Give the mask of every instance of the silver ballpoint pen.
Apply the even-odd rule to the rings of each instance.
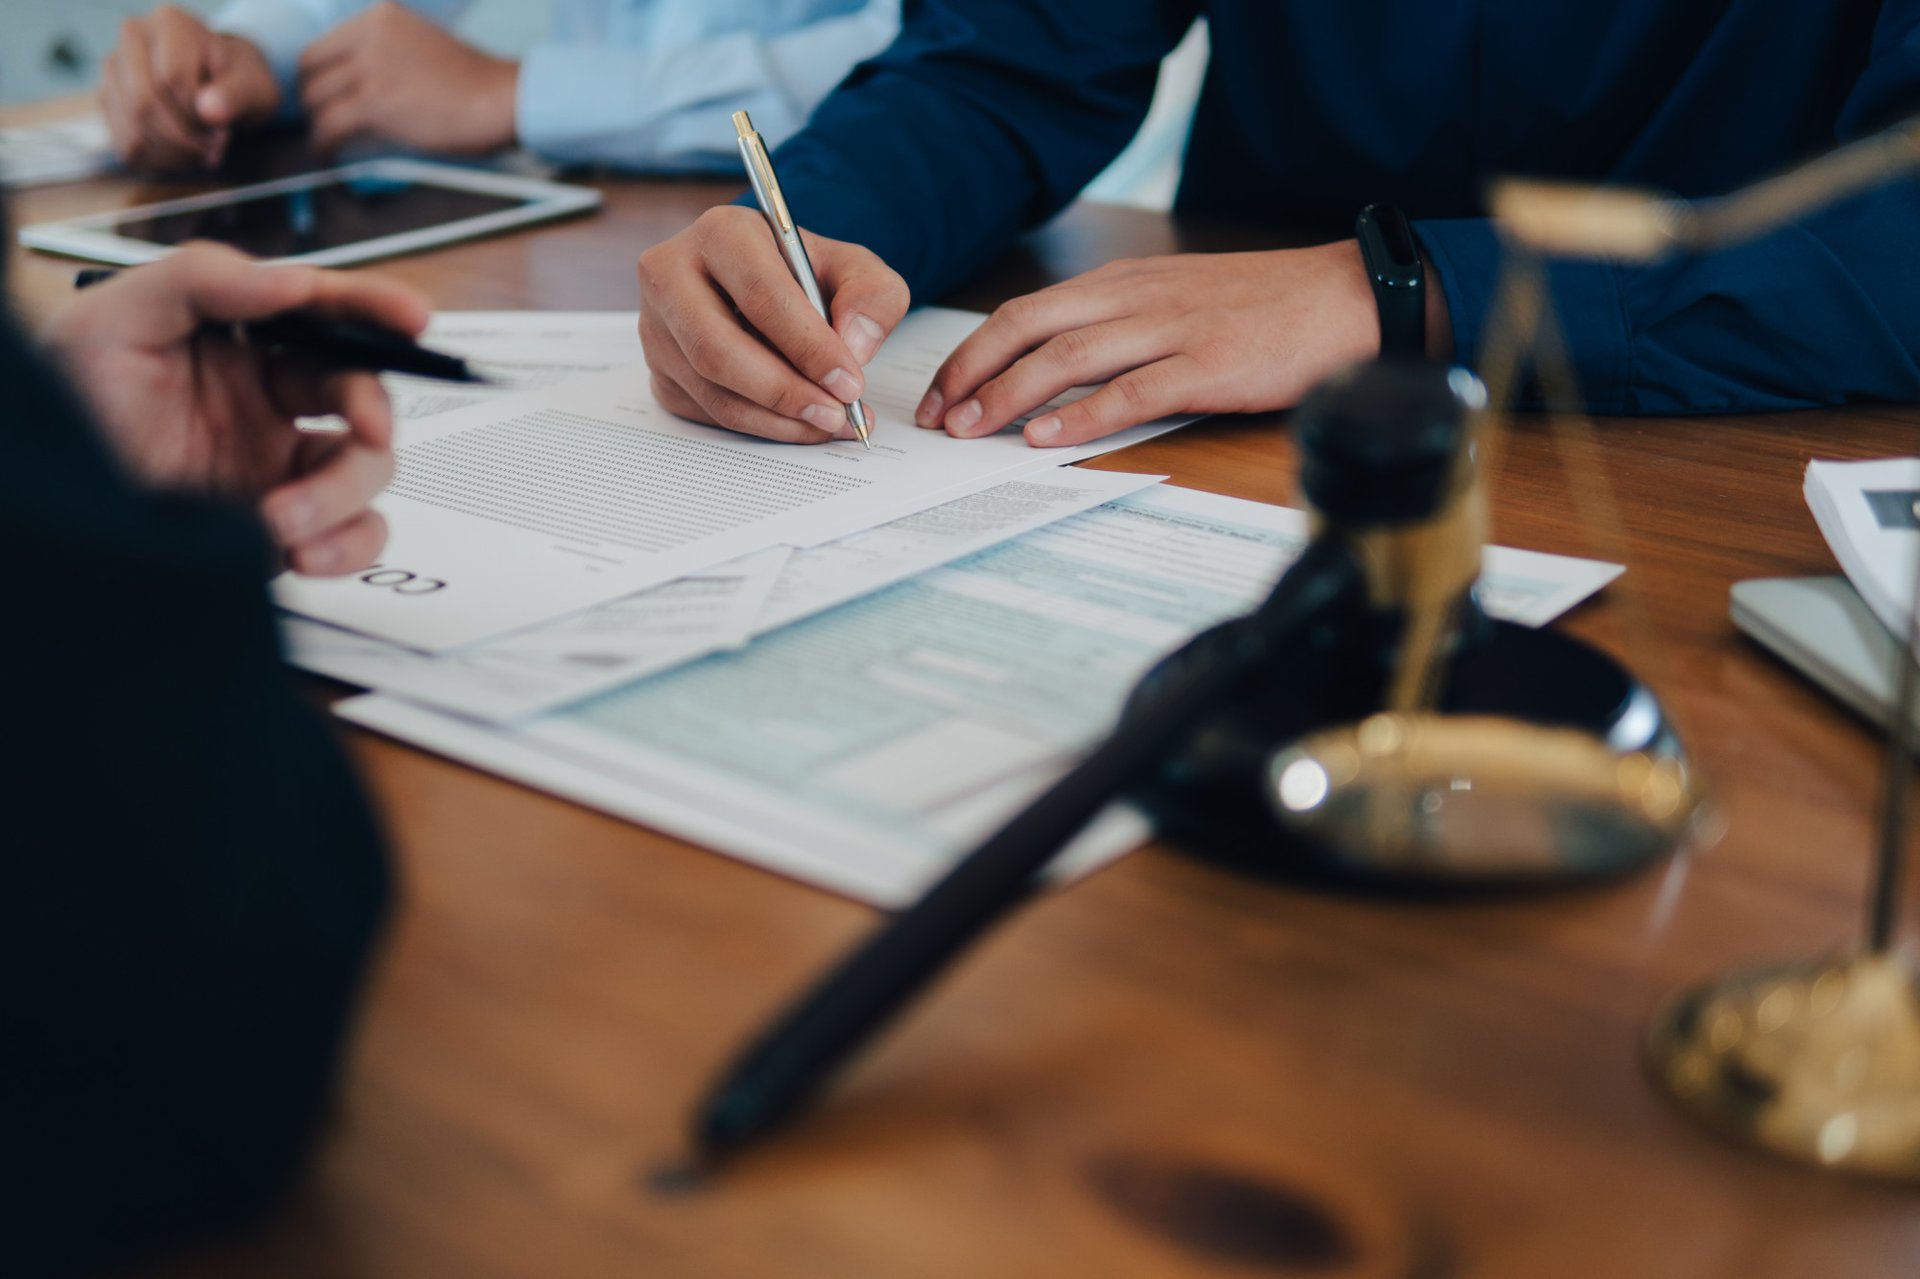
[[[754,128],[747,111],[735,111],[731,117],[738,136],[738,145],[754,194],[786,261],[808,300],[821,317],[831,323],[831,317],[796,225],[782,193],[761,135]],[[857,400],[845,406],[848,421],[865,448],[871,449],[869,420],[864,404]]]

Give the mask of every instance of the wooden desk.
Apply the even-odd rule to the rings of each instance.
[[[1859,926],[1878,753],[1865,728],[1737,636],[1727,619],[1728,587],[1738,578],[1832,569],[1798,492],[1805,459],[1914,453],[1920,412],[1876,410],[1603,423],[1604,447],[1632,545],[1626,587],[1642,593],[1665,646],[1666,687],[1731,822],[1724,842],[1692,863],[1580,896],[1448,906],[1386,905],[1250,884],[1160,848],[1141,853],[1043,902],[996,935],[796,1129],[701,1195],[660,1197],[646,1174],[676,1150],[691,1101],[748,1030],[874,923],[866,908],[360,732],[345,735],[388,815],[408,901],[370,997],[338,1124],[320,1151],[310,1186],[265,1237],[182,1265],[193,1276],[1005,1276],[1231,1274],[1784,1279],[1911,1274],[1920,1263],[1920,1203],[1906,1192],[1817,1176],[1723,1144],[1674,1112],[1644,1076],[1637,1051],[1649,1011],[1675,987],[1739,962],[1847,944]],[[731,189],[700,183],[621,183],[599,217],[392,263],[444,307],[631,307],[633,257]],[[1079,206],[961,301],[977,305],[1114,256],[1261,241],[1133,212]],[[1106,463],[1237,496],[1290,501],[1294,455],[1284,429],[1266,419],[1202,424]],[[1593,553],[1571,516],[1564,474],[1541,436],[1523,432],[1507,453],[1494,500],[1500,541],[1552,551]],[[147,196],[131,184],[105,182],[22,194],[15,222]],[[13,253],[14,290],[35,313],[64,294],[73,264]],[[1619,589],[1570,620],[1573,631],[1611,643]]]

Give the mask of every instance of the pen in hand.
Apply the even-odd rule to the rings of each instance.
[[[490,380],[472,370],[463,358],[421,347],[406,334],[367,322],[338,319],[311,311],[295,310],[238,324],[211,326],[251,346],[293,352],[344,370],[398,373],[440,381],[485,384]],[[91,268],[77,272],[74,287],[84,289],[116,275],[113,269]]]
[[[735,111],[731,117],[738,136],[738,144],[755,197],[789,267],[814,310],[831,325],[831,316],[806,252],[797,226],[786,203],[761,136],[753,126],[747,111]],[[870,450],[870,422],[864,404],[857,399],[846,405],[847,420],[864,447]]]

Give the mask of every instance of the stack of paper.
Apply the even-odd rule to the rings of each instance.
[[[1255,603],[1306,542],[1306,521],[1298,511],[1158,485],[1120,498],[762,637],[743,650],[709,657],[569,709],[511,727],[488,727],[393,696],[369,694],[338,707],[350,719],[478,766],[821,885],[886,906],[908,902],[957,857],[1045,788],[1112,723],[1128,690],[1149,665],[1196,632]],[[1493,548],[1482,587],[1492,612],[1531,624],[1544,623],[1618,574],[1618,566]],[[1081,865],[1117,854],[1145,837],[1139,820],[1116,811],[1074,850]]]
[[[308,670],[480,719],[504,722],[526,718],[712,653],[742,647],[748,639],[1156,482],[1161,478],[1061,468],[1004,484],[815,548],[779,546],[522,631],[432,655],[307,619],[291,616],[283,622],[290,659]]]
[[[1032,451],[1015,435],[965,442],[913,428],[907,415],[933,369],[981,317],[933,310],[909,319],[869,371],[872,402],[884,427],[874,455],[846,443],[807,449],[751,441],[678,422],[651,405],[636,370],[564,382],[634,354],[632,317],[442,316],[430,331],[434,343],[511,370],[509,388],[449,406],[438,388],[396,385],[403,463],[397,498],[382,503],[397,533],[383,565],[340,583],[282,582],[282,599],[311,616],[287,619],[290,653],[300,665],[381,691],[341,704],[346,717],[497,772],[879,904],[903,903],[1046,785],[1107,729],[1137,677],[1192,634],[1255,603],[1307,542],[1301,512],[1156,485],[1160,479],[1060,466],[1093,450]],[[1608,582],[1619,567],[1493,547],[1480,588],[1490,613],[1540,625]],[[1115,810],[1087,833],[1068,862],[1084,865],[1126,850],[1146,833],[1137,818]]]
[[[1914,612],[1916,556],[1920,554],[1920,459],[1906,458],[1852,463],[1813,461],[1806,467],[1804,494],[1818,525],[1851,584],[1884,625],[1897,635],[1907,635]]]

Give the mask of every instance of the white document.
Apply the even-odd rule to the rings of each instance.
[[[421,340],[422,344],[467,359],[474,371],[488,377],[493,385],[468,385],[395,374],[383,375],[398,420],[415,420],[518,392],[545,388],[573,378],[626,367],[641,358],[636,312],[435,312]]]
[[[906,903],[1055,779],[1111,726],[1129,690],[1153,662],[1205,627],[1252,607],[1305,543],[1305,519],[1298,511],[1161,486],[1098,507],[712,657],[514,729],[491,729],[378,694],[341,703],[342,716],[414,743],[796,877],[883,905]],[[1530,556],[1493,596],[1540,622],[1548,599],[1568,601],[1576,580],[1596,586],[1618,570],[1550,556]],[[1117,854],[1146,834],[1139,820],[1113,815],[1075,851],[1084,864]]]
[[[747,642],[791,549],[776,546],[722,566],[641,592],[545,626],[465,650],[433,656],[291,614],[281,616],[282,642],[289,662],[309,671],[368,688],[391,691],[457,713],[493,721],[519,719]]]
[[[741,646],[748,638],[1155,483],[1161,478],[1067,468],[1033,474],[825,546],[798,551],[783,546],[482,644],[433,656],[290,615],[282,630],[289,661],[305,669],[475,718],[498,722],[526,719],[719,650]]]
[[[105,119],[97,114],[57,121],[0,128],[0,185],[19,187],[81,179],[110,171],[116,164]]]
[[[1895,635],[1906,636],[1914,610],[1916,556],[1920,554],[1920,458],[1900,458],[1861,462],[1809,462],[1803,492],[1819,528],[1850,582],[1881,623]]]
[[[1178,425],[1178,420],[1150,424],[1090,445],[1048,450],[1030,449],[1016,430],[970,441],[916,428],[907,417],[881,412],[872,451],[853,441],[799,448],[678,420],[653,401],[644,370],[634,367],[404,422],[398,432],[397,476],[376,505],[390,525],[389,544],[378,569],[345,579],[311,579],[285,573],[274,584],[280,605],[303,616],[424,651],[442,651],[517,630],[781,543],[812,545],[876,526],[987,485],[1111,451]],[[894,404],[920,394],[926,353],[984,317],[928,309],[908,317],[868,370],[874,405]],[[408,573],[404,591],[374,586],[377,576]]]
[[[641,359],[636,312],[452,311],[434,313],[419,341],[428,348],[465,358],[474,370],[490,379],[488,384],[466,384],[392,373],[381,375],[397,422],[411,421],[553,385],[573,378],[623,368]],[[303,428],[344,430],[346,424],[336,416],[302,418]]]

